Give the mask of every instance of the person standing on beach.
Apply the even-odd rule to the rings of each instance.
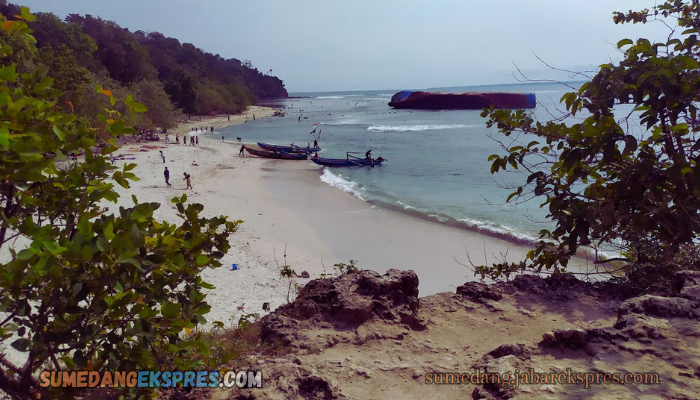
[[[239,156],[244,156],[245,145],[242,145],[239,152]]]
[[[195,136],[195,146],[198,146],[198,136]]]
[[[170,142],[169,138],[169,134],[167,132],[165,135],[165,144],[169,144]]]
[[[183,173],[184,175],[184,179],[182,180],[186,180],[186,189],[192,189],[191,181],[191,177],[189,174],[185,173]]]
[[[175,144],[179,144],[179,133],[176,133],[176,139]]]
[[[164,164],[166,161],[165,157],[162,150],[160,151],[160,155],[163,161]]]
[[[169,179],[170,175],[169,171],[167,167],[165,167],[164,174],[165,182],[168,187],[172,186],[171,185],[169,182]]]
[[[230,120],[230,116],[227,116],[228,120],[229,122]]]
[[[194,140],[195,136],[191,136],[190,139],[190,146],[194,146]]]

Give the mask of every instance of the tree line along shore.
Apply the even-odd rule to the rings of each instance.
[[[70,14],[63,20],[51,13],[35,13],[30,24],[35,45],[29,39],[16,37],[0,31],[0,40],[13,46],[13,53],[5,57],[5,62],[14,62],[19,72],[27,72],[37,68],[46,68],[54,81],[53,87],[63,92],[56,106],[96,124],[95,116],[110,106],[109,99],[96,91],[98,85],[122,100],[129,94],[149,109],[144,114],[128,114],[124,105],[116,105],[127,126],[138,126],[147,129],[172,127],[189,115],[237,114],[260,99],[287,97],[287,93],[281,80],[267,72],[258,71],[250,61],[224,57],[206,52],[189,43],[184,43],[156,32],[130,31],[113,22],[89,15]],[[21,6],[14,4],[0,4],[0,18],[3,22],[15,15],[21,15]]]

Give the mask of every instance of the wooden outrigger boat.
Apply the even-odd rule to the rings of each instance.
[[[267,158],[279,159],[296,160],[306,160],[308,156],[304,153],[290,153],[282,151],[276,151],[258,150],[247,147],[245,149],[252,155]]]
[[[297,153],[310,154],[321,150],[320,147],[302,147],[294,145],[287,146],[283,146],[264,143],[258,142],[258,146],[264,150],[273,151],[281,151],[289,153]]]
[[[367,166],[372,167],[381,165],[386,160],[381,157],[374,159],[370,159],[357,157],[352,155],[349,151],[346,155],[346,159],[338,159],[324,158],[312,156],[310,158],[314,163],[325,166],[359,166],[363,167]]]

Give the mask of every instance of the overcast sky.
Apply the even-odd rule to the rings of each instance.
[[[658,38],[669,33],[661,24],[633,25],[614,25],[611,12],[654,6],[654,0],[481,0],[159,0],[9,0],[17,4],[30,6],[32,11],[52,12],[62,18],[71,13],[98,16],[131,30],[156,31],[223,57],[250,61],[260,71],[270,71],[283,80],[288,92],[346,90],[403,89],[507,83],[515,83],[516,65],[529,77],[567,79],[544,66],[535,55],[554,67],[573,70],[591,69],[600,64],[621,58],[614,45],[621,39],[642,37]]]

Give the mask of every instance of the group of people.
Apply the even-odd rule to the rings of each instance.
[[[190,136],[189,143],[192,146],[198,146],[199,143],[198,136]],[[178,132],[175,139],[175,144],[180,144],[180,137]],[[187,146],[187,136],[183,136],[183,140],[182,144]],[[167,134],[166,135],[166,144],[169,144],[169,138]]]
[[[191,179],[191,175],[190,175],[185,172],[183,172],[184,176],[183,180],[187,181],[186,182],[186,189],[192,189]],[[164,172],[164,176],[166,185],[170,187],[172,186],[169,182],[170,176],[170,172],[167,167],[165,167]]]

